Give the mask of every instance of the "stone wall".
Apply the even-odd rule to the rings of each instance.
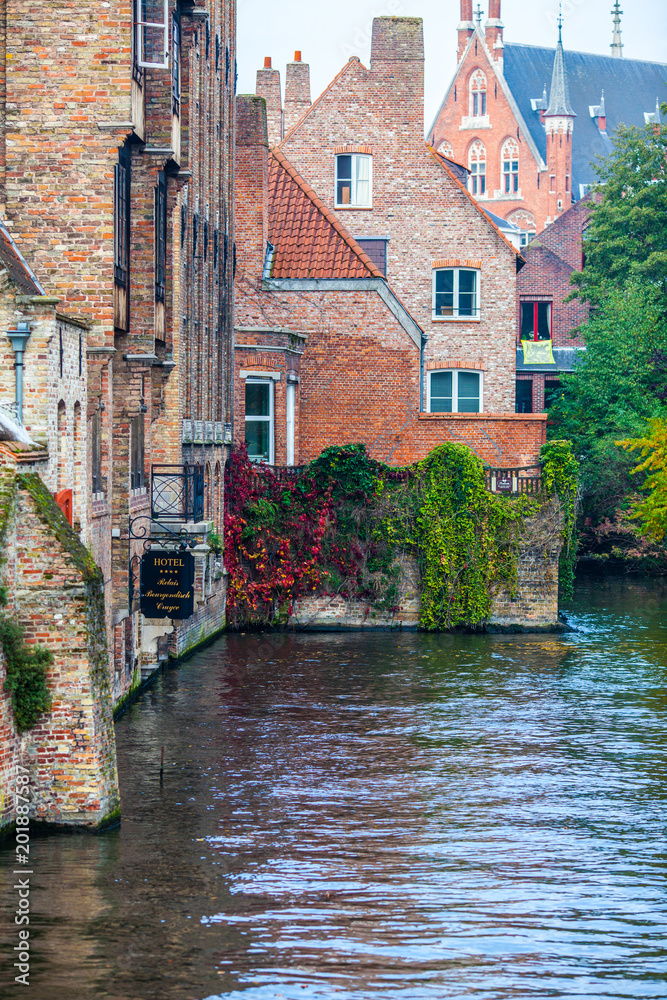
[[[539,515],[524,522],[517,561],[517,585],[512,593],[508,587],[500,587],[494,592],[491,614],[484,627],[489,630],[524,630],[549,631],[560,627],[558,612],[558,582],[559,560],[562,544],[559,536],[561,521],[558,504],[553,501],[544,506]],[[298,630],[345,629],[415,629],[419,627],[420,605],[420,575],[417,559],[405,556],[401,561],[401,570],[398,586],[397,610],[390,612],[375,609],[363,601],[345,599],[337,595],[308,598],[297,603],[290,624]]]
[[[0,573],[10,601],[5,612],[23,627],[26,644],[37,644],[51,650],[55,659],[47,671],[47,681],[52,697],[52,711],[43,714],[34,728],[21,735],[15,731],[8,693],[4,691],[5,665],[0,651],[0,723],[2,743],[0,758],[0,827],[13,821],[13,782],[18,762],[29,769],[31,805],[31,820],[95,829],[119,818],[119,798],[109,681],[103,583],[100,571],[36,473],[25,474],[6,467],[2,473],[4,527],[3,562]]]

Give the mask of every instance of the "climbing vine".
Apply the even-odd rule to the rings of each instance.
[[[544,454],[544,493],[537,495],[500,496],[487,491],[483,463],[466,446],[449,443],[439,446],[423,462],[397,470],[370,458],[362,445],[330,446],[304,470],[275,470],[251,464],[244,450],[234,450],[226,470],[225,559],[229,575],[228,620],[232,626],[287,623],[297,601],[307,595],[325,598],[337,595],[366,602],[369,609],[396,610],[402,560],[405,555],[417,557],[421,578],[421,627],[433,630],[480,626],[490,615],[494,595],[501,586],[514,593],[518,579],[517,562],[525,519],[545,511],[554,494],[558,499],[551,535],[562,533],[567,561],[575,548],[572,541],[577,465],[566,442],[553,442]]]
[[[51,697],[46,680],[47,667],[54,661],[51,651],[41,646],[27,646],[24,641],[24,633],[19,624],[5,614],[0,614],[0,644],[3,650],[6,666],[6,677],[4,688],[12,695],[12,707],[16,728],[20,732],[33,728],[41,714],[51,709]]]

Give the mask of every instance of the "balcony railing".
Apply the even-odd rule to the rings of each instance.
[[[542,488],[541,466],[528,466],[530,467],[498,468],[486,468],[485,473],[487,488],[491,493],[506,494],[538,494]]]
[[[182,465],[153,465],[151,481],[151,516],[154,520],[169,521],[197,522],[202,520],[204,515],[204,470],[202,466]]]

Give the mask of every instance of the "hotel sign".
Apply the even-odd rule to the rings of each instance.
[[[194,610],[194,592],[195,560],[193,554],[186,550],[172,551],[152,550],[144,553],[141,561],[140,582],[140,611],[146,618],[169,618],[183,620],[190,617]]]

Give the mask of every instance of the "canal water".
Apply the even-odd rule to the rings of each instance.
[[[286,635],[228,635],[177,669],[168,670],[116,724],[123,807],[123,826],[98,837],[70,836],[33,840],[31,1000],[274,1000],[420,1000],[428,998],[665,998],[667,994],[667,585],[598,580],[581,583],[567,616],[578,631],[558,636],[439,636],[409,633]],[[20,996],[7,955],[14,936],[3,932],[2,998]],[[12,855],[1,854],[5,914],[13,914]],[[165,774],[160,783],[160,749],[165,745]]]

